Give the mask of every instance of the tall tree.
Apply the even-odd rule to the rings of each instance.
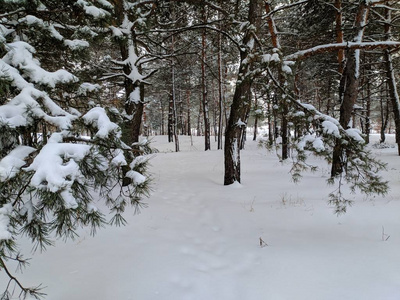
[[[251,88],[254,78],[252,73],[254,65],[253,61],[256,48],[257,31],[261,24],[261,0],[250,0],[248,6],[247,24],[244,29],[244,35],[240,49],[240,61],[238,73],[238,79],[236,84],[225,135],[224,157],[225,165],[224,185],[228,185],[241,181],[240,174],[240,144],[245,133],[247,117],[249,113],[251,105]]]
[[[390,99],[391,101],[394,119],[395,125],[395,129],[396,141],[398,148],[398,153],[400,156],[400,100],[397,88],[397,84],[395,75],[393,62],[392,55],[389,49],[384,49],[384,56],[386,64],[386,73],[389,90]],[[389,1],[385,1],[388,6],[385,7],[385,16],[384,29],[387,42],[392,40],[392,33],[391,29],[392,25],[392,10],[389,5],[390,5]]]
[[[101,85],[82,80],[92,79],[92,73],[85,66],[93,50],[90,43],[98,34],[93,29],[101,25],[110,14],[111,4],[103,0],[104,7],[97,7],[85,1],[40,1],[0,1],[1,24],[0,29],[0,86],[4,87],[0,103],[0,222],[0,269],[9,276],[9,282],[2,296],[3,300],[13,297],[10,287],[15,283],[22,296],[40,297],[40,288],[25,287],[12,273],[8,266],[10,260],[25,264],[16,242],[20,235],[25,235],[32,240],[36,248],[44,249],[53,243],[53,237],[73,238],[77,236],[76,228],[88,225],[94,234],[98,228],[108,223],[104,216],[107,212],[97,207],[92,195],[97,193],[109,208],[112,215],[111,224],[121,224],[125,222],[121,214],[128,205],[141,206],[141,198],[147,194],[149,179],[146,175],[147,163],[142,146],[127,144],[120,126],[111,120],[112,116],[106,113],[115,110],[101,107],[93,93],[101,91]],[[118,196],[112,197],[115,188]],[[122,65],[132,64],[131,60]],[[49,44],[52,50],[49,56]]]
[[[350,49],[347,55],[346,62],[341,80],[343,88],[340,95],[341,104],[340,109],[340,116],[339,120],[340,124],[343,128],[347,128],[351,127],[350,123],[354,106],[356,102],[358,94],[358,90],[360,79],[360,49]],[[356,30],[355,36],[353,40],[354,43],[361,43],[363,38],[366,25],[371,4],[367,1],[360,1],[354,23],[354,26]],[[333,177],[341,174],[346,164],[346,151],[344,150],[340,140],[338,140],[333,153],[331,175]]]

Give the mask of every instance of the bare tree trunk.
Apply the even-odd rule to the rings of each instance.
[[[197,128],[197,136],[201,136],[203,131],[203,110],[202,99],[201,97],[200,101],[198,117]]]
[[[214,138],[214,142],[217,142],[218,129],[217,114],[218,104],[218,100],[215,94],[214,81],[213,79],[212,84],[212,90],[213,108],[213,124]]]
[[[165,133],[165,127],[164,129],[165,123],[165,112],[164,107],[162,102],[160,100],[161,116],[161,122],[160,135],[164,135]]]
[[[187,99],[187,135],[191,136],[191,122],[190,105],[190,101],[191,91],[189,90],[186,91]]]
[[[342,1],[340,0],[335,0],[335,4],[336,12],[335,21],[336,41],[338,43],[342,43],[344,42],[344,38],[342,26]],[[345,58],[344,51],[345,50],[342,49],[338,50],[338,66],[339,64],[338,70],[341,75],[343,72],[343,67]]]
[[[168,132],[168,142],[173,142],[173,136],[174,138],[173,129],[174,126],[173,121],[173,106],[174,108],[173,101],[173,97],[171,94],[169,98],[168,109],[168,124],[167,128]]]
[[[389,119],[389,105],[387,99],[384,94],[385,94],[385,84],[382,84],[380,99],[380,105],[381,119],[380,138],[380,143],[384,143],[386,139],[386,137],[385,133],[388,125]]]
[[[280,104],[282,108],[280,133],[282,140],[281,159],[286,160],[289,156],[289,141],[288,120],[288,116],[289,108],[286,99],[284,99],[283,95],[280,95],[281,99],[281,103]],[[274,48],[281,49],[280,41],[274,20],[270,15],[267,19],[268,27],[269,25],[269,30]],[[281,69],[279,69],[278,79],[281,86],[284,86],[285,82],[285,78]],[[271,11],[270,3],[265,1],[265,10],[268,16]]]
[[[225,136],[224,159],[225,164],[224,185],[229,185],[235,182],[241,182],[240,171],[240,145],[244,130],[242,128],[246,126],[243,120],[245,121],[250,109],[251,86],[254,79],[252,75],[249,75],[252,65],[249,55],[254,51],[253,46],[240,51],[240,60],[238,80],[235,89]],[[261,4],[259,0],[250,0],[249,5],[248,21],[249,21],[251,27],[259,28],[260,20],[259,15]],[[248,29],[243,39],[243,45],[254,45],[254,34],[253,29]]]
[[[172,122],[173,126],[172,130],[175,143],[175,151],[179,153],[179,147],[178,128],[177,111],[176,90],[175,83],[176,85],[175,78],[175,60],[172,60],[171,70],[172,80]],[[174,53],[175,48],[174,50],[175,39],[174,35],[172,35],[172,53]]]
[[[256,141],[258,132],[258,115],[257,111],[258,107],[258,99],[256,93],[254,95],[255,102],[254,100],[254,107],[256,111],[255,113],[254,128],[253,137],[253,141]]]
[[[202,84],[202,102],[203,106],[204,126],[205,149],[205,151],[206,151],[211,149],[210,138],[210,129],[209,110],[207,92],[207,86],[205,69],[206,61],[206,29],[203,29],[202,34],[202,58],[201,62]],[[206,16],[205,7],[203,7],[203,20],[205,24],[206,22]]]
[[[274,125],[272,121],[272,118],[274,114],[272,109],[271,108],[271,99],[269,95],[268,108],[268,142],[269,146],[272,146],[274,142]]]
[[[218,87],[219,99],[218,104],[219,102],[218,129],[218,133],[217,149],[222,149],[222,144],[223,124],[223,119],[224,101],[223,84],[222,79],[223,81],[222,68],[223,68],[222,63],[222,37],[220,32],[218,35]]]
[[[344,129],[348,128],[351,119],[354,106],[358,95],[359,77],[360,49],[350,49],[347,57],[347,61],[343,73],[342,79],[343,95],[341,98],[341,102],[339,123]],[[355,26],[357,29],[357,33],[354,42],[362,42],[362,41],[370,7],[371,6],[365,0],[360,2],[355,21]],[[333,152],[331,176],[334,177],[342,173],[346,164],[345,152],[341,143],[340,139],[337,139]]]
[[[387,79],[389,90],[390,100],[391,100],[394,119],[395,125],[395,133],[396,141],[398,148],[398,155],[400,155],[400,102],[399,95],[397,89],[396,78],[394,72],[394,68],[391,54],[389,49],[385,49],[384,53],[386,64],[386,69]],[[392,20],[391,15],[391,9],[385,7],[385,32],[386,38],[389,42],[391,39],[391,24]]]

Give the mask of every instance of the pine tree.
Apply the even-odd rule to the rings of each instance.
[[[90,43],[99,34],[95,31],[110,15],[111,4],[106,1],[98,1],[104,7],[98,7],[87,1],[0,1],[0,13],[2,20],[0,27],[0,86],[2,87],[0,113],[0,268],[10,277],[1,299],[9,299],[13,296],[11,287],[15,284],[20,291],[20,297],[30,296],[38,298],[43,295],[39,287],[26,287],[15,277],[7,266],[7,262],[13,260],[24,266],[27,262],[19,252],[17,241],[21,234],[32,240],[35,249],[43,250],[54,243],[51,237],[70,239],[77,237],[77,227],[89,226],[93,235],[98,228],[110,223],[118,225],[126,223],[122,215],[128,205],[132,205],[137,209],[143,206],[141,198],[148,195],[150,178],[147,174],[147,160],[144,154],[149,145],[138,143],[129,145],[125,142],[115,109],[100,107],[94,94],[101,91],[102,85],[84,80],[93,78],[84,63],[94,50]],[[96,204],[97,193],[110,210],[102,211]]]

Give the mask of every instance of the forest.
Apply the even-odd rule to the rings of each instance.
[[[349,194],[354,193],[363,197],[383,197],[389,193],[389,179],[382,175],[388,165],[371,150],[372,136],[378,136],[378,144],[385,147],[388,134],[393,137],[397,150],[396,156],[400,155],[400,102],[398,90],[399,68],[400,2],[392,0],[280,0],[21,0],[0,0],[0,271],[7,279],[1,299],[9,299],[45,296],[40,286],[28,287],[14,274],[9,265],[25,266],[28,261],[20,253],[19,239],[28,239],[35,250],[44,250],[55,244],[57,239],[71,240],[78,239],[81,228],[89,228],[91,236],[106,225],[127,225],[126,211],[146,212],[147,203],[157,186],[151,167],[153,156],[160,150],[151,142],[165,140],[173,152],[182,152],[182,141],[201,142],[204,152],[221,151],[221,186],[234,186],[243,182],[243,153],[255,143],[264,150],[276,153],[276,161],[286,166],[293,182],[301,182],[304,174],[317,171],[322,161],[327,171],[326,180],[333,190],[326,193],[327,202],[337,216],[346,214],[353,201]]]

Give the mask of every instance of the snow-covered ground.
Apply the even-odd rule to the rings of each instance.
[[[249,140],[242,154],[242,185],[223,186],[223,152],[215,150],[204,152],[203,138],[193,137],[193,147],[188,137],[180,136],[181,152],[175,154],[173,143],[168,144],[165,135],[153,138],[153,145],[161,151],[151,159],[154,182],[154,190],[148,201],[149,207],[134,217],[133,211],[126,212],[127,226],[118,228],[111,227],[100,230],[93,239],[85,229],[77,240],[65,243],[61,241],[44,253],[35,253],[30,265],[19,278],[26,285],[44,284],[49,300],[107,300],[111,299],[158,300],[315,300],[400,300],[400,159],[395,148],[374,150],[381,159],[388,163],[388,171],[383,174],[390,182],[391,190],[386,197],[367,198],[361,195],[350,195],[356,201],[347,214],[337,217],[327,202],[329,193],[333,188],[325,184],[330,169],[320,161],[321,169],[315,173],[306,173],[299,184],[292,183],[288,172],[290,165],[281,165],[275,155],[257,147],[256,143]],[[21,241],[28,254],[31,247],[28,241]],[[0,288],[4,287],[5,277],[0,271]],[[393,143],[393,136],[388,136],[389,142]]]

